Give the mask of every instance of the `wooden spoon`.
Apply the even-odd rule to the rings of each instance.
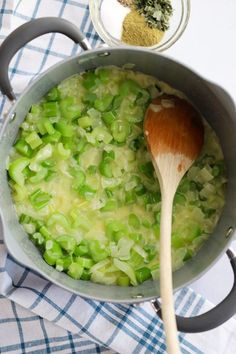
[[[144,131],[147,143],[160,185],[162,199],[160,229],[160,290],[162,301],[162,316],[166,333],[167,349],[169,354],[180,353],[177,331],[172,293],[173,293],[172,276],[171,249],[172,208],[174,195],[181,179],[200,153],[204,139],[204,128],[199,114],[193,106],[188,102],[175,96],[167,95],[163,95],[152,101],[147,110],[144,123]]]

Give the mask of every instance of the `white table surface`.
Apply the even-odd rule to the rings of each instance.
[[[229,92],[236,102],[236,22],[235,18],[236,10],[236,0],[191,0],[191,13],[189,23],[183,35],[178,42],[165,52],[167,55],[179,60],[193,69],[203,76],[215,83],[219,84]],[[226,255],[224,255],[206,274],[197,281],[191,284],[192,288],[199,293],[215,304],[222,300],[232,287],[233,279],[232,270]],[[236,250],[236,241],[233,241],[231,246]]]

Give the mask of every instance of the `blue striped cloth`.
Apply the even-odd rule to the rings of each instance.
[[[123,305],[96,302],[91,300],[86,300],[52,284],[34,272],[17,263],[7,253],[2,237],[0,227],[0,353],[10,352],[15,353],[120,353],[124,354],[135,353],[142,353],[153,354],[166,352],[165,339],[162,323],[155,314],[150,303],[144,303],[139,306]],[[94,30],[89,15],[88,0],[0,0],[0,42],[16,27],[33,18],[48,16],[57,16],[65,18],[76,24],[85,34],[93,47],[99,45],[100,41]],[[72,41],[59,34],[48,34],[31,42],[23,49],[19,51],[11,62],[10,71],[10,78],[15,92],[19,94],[33,78],[56,62],[76,53],[81,50]],[[175,301],[177,312],[185,316],[195,315],[205,308],[206,303],[200,296],[195,294],[192,290],[185,288],[175,294]],[[212,337],[205,334],[192,336],[181,334],[180,338],[182,353],[218,353],[219,344],[211,350],[213,344]],[[1,118],[8,104],[7,100],[0,95],[0,114]]]

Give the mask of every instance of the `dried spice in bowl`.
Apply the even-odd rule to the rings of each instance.
[[[146,24],[144,16],[140,15],[137,11],[132,10],[125,18],[123,22],[122,41],[126,43],[131,45],[144,46],[150,47],[161,41],[164,34],[164,32],[159,30],[155,28],[151,28]]]
[[[173,13],[173,9],[171,4],[171,0],[118,0],[122,5],[131,7],[131,12],[127,14],[123,22],[122,37],[122,41],[128,44],[140,46],[152,46],[160,42],[163,36],[165,31],[169,28],[169,20]]]

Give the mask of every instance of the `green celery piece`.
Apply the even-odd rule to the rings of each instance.
[[[137,285],[137,281],[136,276],[134,270],[131,265],[123,261],[121,261],[115,258],[113,261],[115,266],[124,273],[130,278],[130,281],[132,285]]]
[[[56,261],[55,268],[59,271],[67,271],[69,267],[72,262],[72,257],[70,256],[65,256],[65,257],[57,259]]]
[[[97,171],[97,166],[95,165],[90,165],[87,170],[87,174],[91,175],[95,175]]]
[[[109,252],[104,248],[101,247],[98,240],[90,240],[89,243],[89,248],[90,254],[95,263],[99,262],[105,259],[109,256]]]
[[[96,85],[97,77],[95,73],[90,71],[90,72],[85,73],[83,76],[83,81],[82,85],[88,90],[93,89]]]
[[[70,125],[67,123],[61,121],[56,123],[55,122],[55,126],[56,130],[60,132],[63,137],[67,137],[71,138],[74,134],[74,127],[71,125]]]
[[[147,267],[143,267],[141,268],[136,270],[135,272],[136,278],[139,283],[142,283],[147,280],[151,278],[151,270]]]
[[[160,236],[160,224],[156,223],[152,226],[152,227],[154,234],[158,239]]]
[[[45,178],[43,179],[47,182],[48,182],[55,178],[57,176],[57,172],[53,170],[49,169],[47,172],[47,174]]]
[[[113,138],[111,134],[109,132],[106,127],[98,126],[94,128],[91,134],[96,140],[96,141],[100,142],[104,142],[105,144],[109,144],[112,140]]]
[[[93,122],[92,118],[88,116],[85,116],[78,119],[78,125],[83,128],[85,129],[86,128],[91,127]]]
[[[90,280],[91,276],[91,274],[89,270],[85,269],[84,270],[80,278],[82,280],[88,280],[86,281]]]
[[[49,134],[44,135],[42,138],[43,142],[47,144],[50,143],[55,143],[60,141],[62,135],[61,134],[59,131],[55,130],[53,134],[49,135]]]
[[[110,151],[103,150],[102,157],[104,160],[109,159],[107,158],[114,160],[115,158],[115,154],[114,150],[110,150]]]
[[[75,249],[77,243],[75,238],[69,235],[61,235],[56,239],[58,243],[59,243],[62,248],[63,249],[69,253],[73,253]]]
[[[116,142],[121,143],[125,142],[130,133],[130,124],[127,122],[120,120],[115,120],[111,125],[111,132],[113,137]]]
[[[112,178],[113,176],[113,174],[110,162],[111,160],[107,158],[105,159],[104,159],[100,162],[99,167],[99,172],[100,172],[102,176],[104,176],[108,178]]]
[[[19,158],[10,163],[8,171],[11,178],[20,186],[24,186],[25,181],[25,177],[23,173],[24,169],[29,165],[30,161],[29,159],[25,157],[20,157],[22,158]]]
[[[62,117],[63,118],[70,120],[73,120],[79,118],[81,115],[81,106],[77,103],[76,102],[75,97],[67,96],[67,97],[60,101],[60,109]]]
[[[136,201],[137,200],[135,191],[131,190],[129,191],[127,191],[125,195],[125,203],[128,205],[134,204]]]
[[[109,126],[116,120],[116,116],[115,115],[112,111],[107,111],[109,112],[104,112],[102,116],[102,119],[107,126]]]
[[[117,200],[111,199],[110,199],[106,202],[105,206],[100,209],[100,211],[105,212],[113,211],[117,209],[118,207],[118,205]]]
[[[77,257],[76,259],[76,263],[80,264],[84,269],[89,269],[94,265],[94,261],[90,258],[84,257]]]
[[[79,141],[76,146],[76,151],[79,152],[83,152],[86,145],[86,143],[87,143],[85,138],[80,138]]]
[[[74,255],[77,256],[87,256],[89,254],[89,250],[88,241],[87,243],[84,239],[79,245],[77,245],[74,251]]]
[[[32,218],[28,215],[22,213],[20,216],[19,221],[21,224],[29,224],[31,222]]]
[[[79,279],[81,278],[83,271],[83,267],[79,264],[75,262],[73,262],[69,265],[68,269],[67,274],[74,279],[78,280]]]
[[[107,110],[108,110],[112,103],[113,99],[113,95],[109,94],[106,95],[101,98],[102,99],[97,98],[94,103],[94,105],[95,109],[96,109],[101,112],[103,112]]]
[[[85,184],[81,186],[77,189],[77,191],[79,194],[79,195],[83,197],[87,200],[89,200],[93,198],[96,193],[96,192],[97,191],[90,186]]]
[[[129,238],[133,240],[134,242],[139,243],[143,241],[143,237],[141,233],[130,233],[129,236]]]
[[[56,102],[46,102],[44,103],[43,104],[43,114],[47,117],[57,117],[59,114],[59,110],[58,103]]]
[[[37,232],[33,234],[33,236],[32,234],[30,238],[34,244],[38,247],[40,247],[44,244],[45,240],[43,236],[42,237],[41,233]]]
[[[33,104],[30,109],[30,113],[32,113],[32,114],[37,116],[41,113],[41,109],[40,105],[36,104]]]
[[[120,221],[118,220],[110,220],[105,226],[105,231],[106,235],[110,240],[114,240],[120,237],[116,237],[119,236],[119,234],[123,235],[127,235],[128,233],[127,227]]]
[[[118,110],[120,107],[123,100],[123,96],[119,95],[117,95],[113,100],[112,107],[114,110]]]
[[[153,165],[151,161],[150,161],[146,163],[141,165],[140,166],[139,168],[141,172],[145,174],[147,177],[151,178],[153,177],[154,169]]]
[[[172,236],[171,241],[172,247],[174,247],[176,249],[180,248],[185,246],[186,241],[183,236],[176,233],[173,233]]]
[[[135,229],[140,229],[140,221],[136,214],[133,214],[133,213],[129,215],[128,220],[129,225],[133,227]]]
[[[39,171],[40,167],[40,163],[51,157],[53,152],[53,148],[51,144],[48,144],[46,145],[40,149],[37,153],[32,159],[29,166],[30,170],[35,171],[35,172]]]
[[[79,188],[85,184],[86,177],[84,173],[85,172],[78,170],[80,171],[76,171],[73,181],[72,187],[77,190]]]
[[[47,101],[59,101],[60,99],[60,92],[58,88],[56,87],[53,88],[47,93],[46,98]]]
[[[62,226],[63,228],[68,229],[70,228],[70,224],[68,220],[64,214],[58,212],[54,212],[49,218],[47,222],[47,226],[50,227],[55,226],[53,225],[58,224]]]
[[[52,239],[52,235],[49,231],[45,226],[41,226],[39,230],[39,232],[43,235],[46,240],[48,240]]]
[[[120,95],[124,97],[125,96],[129,95],[130,93],[137,94],[142,90],[139,84],[135,81],[130,79],[126,79],[125,82],[124,80],[120,86],[119,91]]]
[[[71,150],[64,147],[63,143],[59,142],[57,145],[57,151],[60,156],[61,157],[65,159],[69,158],[71,155]]]
[[[16,143],[14,144],[14,148],[15,148],[17,152],[26,157],[30,158],[32,156],[33,152],[32,148],[30,146],[25,140],[21,138],[22,139],[18,139]]]
[[[134,189],[134,191],[137,196],[141,196],[145,194],[146,192],[146,187],[141,183],[139,183]]]
[[[63,256],[62,250],[59,244],[54,240],[47,240],[45,246],[45,251],[43,255],[44,260],[50,265],[55,265],[58,258],[64,257]]]
[[[98,73],[97,71],[98,76],[100,79],[102,83],[108,83],[110,81],[111,77],[111,71],[109,69],[103,68],[99,68]]]
[[[117,279],[117,285],[124,287],[126,287],[130,285],[130,280],[128,276],[124,274],[120,275]]]
[[[43,125],[44,123],[44,126],[46,130],[49,135],[53,135],[55,132],[55,130],[52,124],[49,119],[45,119]]]
[[[144,246],[144,250],[148,255],[147,259],[149,263],[151,261],[156,257],[157,253],[156,248],[155,246],[151,244],[148,244]]]
[[[33,176],[29,178],[29,181],[32,183],[38,183],[44,179],[47,175],[48,174],[48,170],[46,169],[47,168],[41,167],[37,173]]]
[[[86,103],[93,105],[95,100],[97,99],[97,95],[95,93],[91,92],[86,92],[84,95],[83,101]]]
[[[33,132],[31,133],[25,137],[25,140],[30,146],[33,150],[40,146],[43,142],[39,136],[36,132]]]
[[[184,195],[177,192],[175,195],[174,200],[174,205],[177,204],[185,205],[184,204],[186,203],[186,199]]]
[[[51,198],[51,195],[45,192],[43,192],[40,188],[38,189],[29,195],[29,199],[32,205],[35,209],[39,210],[46,206],[49,202]]]

